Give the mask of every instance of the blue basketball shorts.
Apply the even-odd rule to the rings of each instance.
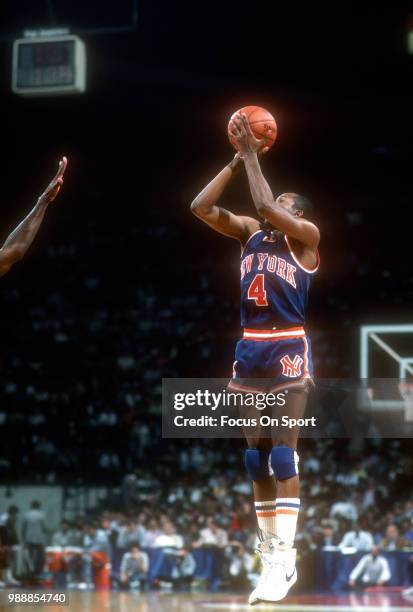
[[[243,338],[236,344],[235,359],[233,370],[233,376],[228,386],[230,390],[247,392],[251,391],[270,392],[287,388],[306,388],[309,383],[313,386],[313,364],[310,339],[306,335],[302,327],[280,330],[262,330],[244,329]]]

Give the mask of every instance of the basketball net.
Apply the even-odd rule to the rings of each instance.
[[[400,393],[403,398],[405,405],[405,422],[409,423],[413,423],[413,383],[404,382],[399,384],[399,389]]]

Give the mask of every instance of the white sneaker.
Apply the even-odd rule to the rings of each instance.
[[[262,561],[263,567],[262,573],[258,582],[257,586],[251,594],[248,601],[251,606],[261,602],[275,602],[284,599],[291,588],[297,580],[297,574],[295,565],[296,561],[296,549],[283,545],[278,538],[273,538],[259,544],[257,552],[259,553]]]
[[[20,586],[21,584],[21,582],[20,582],[14,578],[10,569],[10,568],[6,570],[6,580],[7,586]]]
[[[84,582],[80,582],[78,583],[77,583],[76,587],[78,590],[85,591],[89,589],[89,587],[88,583]]]

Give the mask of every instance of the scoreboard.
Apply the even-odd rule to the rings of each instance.
[[[86,86],[86,57],[85,46],[82,40],[74,35],[61,35],[59,36],[31,37],[15,40],[13,46],[12,85],[12,89],[15,93],[27,96],[36,96],[60,94],[72,94],[85,92]]]

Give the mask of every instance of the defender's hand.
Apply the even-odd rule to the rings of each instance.
[[[51,203],[55,199],[58,194],[63,183],[63,178],[67,165],[67,158],[63,157],[59,164],[58,170],[55,176],[48,186],[39,198],[39,203],[43,203],[47,204]]]

